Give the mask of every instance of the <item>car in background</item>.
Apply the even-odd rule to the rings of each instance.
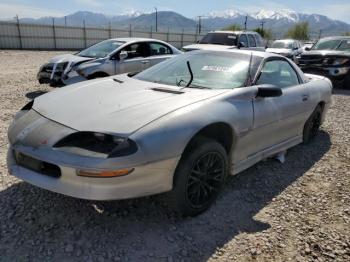
[[[296,57],[303,52],[301,44],[298,40],[288,39],[285,39],[281,40],[277,40],[272,43],[271,47],[267,48],[266,51],[267,52],[278,54],[286,57],[294,61],[296,61]]]
[[[252,31],[213,31],[215,32],[210,32],[203,37],[197,44],[187,45],[182,48],[183,51],[204,50],[232,49],[233,48],[254,50],[261,51],[265,50],[264,40],[262,38],[259,33]]]
[[[328,77],[332,80],[334,85],[346,89],[350,89],[350,37],[344,36],[337,36],[335,37],[328,37],[320,39],[310,50],[303,53],[298,57],[298,65],[304,72],[309,73],[316,74]]]
[[[302,47],[303,51],[303,52],[308,51],[310,50],[315,43],[316,42],[310,41],[306,42],[305,41]]]
[[[167,43],[156,39],[136,38],[116,38],[103,41],[98,43],[75,54],[67,54],[54,57],[41,67],[37,75],[39,83],[48,83],[53,86],[70,84],[86,80],[102,77],[130,72],[138,72],[181,53],[178,49]]]
[[[185,53],[163,62],[135,75],[127,74],[78,83],[43,95],[23,107],[15,117],[8,131],[9,147],[7,164],[10,174],[41,188],[83,199],[104,200],[133,198],[167,192],[170,203],[184,215],[196,215],[205,210],[213,203],[221,190],[228,174],[234,175],[267,158],[283,154],[289,148],[302,142],[306,143],[316,136],[331,101],[332,84],[327,78],[304,74],[291,60],[275,54],[246,50],[227,50],[215,51],[202,50]]]

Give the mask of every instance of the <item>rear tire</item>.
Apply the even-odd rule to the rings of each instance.
[[[319,132],[320,124],[321,126],[322,112],[322,108],[319,104],[306,122],[304,126],[303,135],[303,143],[306,144],[310,142],[317,134]]]
[[[228,165],[227,154],[223,146],[214,140],[200,137],[202,138],[197,138],[190,144],[189,148],[183,155],[175,171],[173,189],[169,194],[171,205],[184,216],[195,216],[208,209],[215,200],[221,190],[227,175]]]

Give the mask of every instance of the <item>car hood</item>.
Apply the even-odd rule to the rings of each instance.
[[[266,51],[267,52],[280,54],[291,53],[292,51],[291,49],[281,48],[267,48]]]
[[[218,45],[216,44],[192,44],[194,45],[189,45],[182,48],[187,51],[198,50],[220,50],[236,48],[235,46]]]
[[[315,55],[316,56],[321,56],[319,55],[325,56],[329,56],[327,55],[334,56],[332,55],[336,56],[340,55],[341,56],[345,55],[346,56],[350,56],[350,51],[346,51],[332,50],[313,50],[305,52],[301,55],[311,56]]]
[[[171,86],[162,85],[130,78],[124,75],[88,81],[67,86],[36,98],[33,107],[33,109],[43,116],[54,121],[74,129],[81,131],[108,132],[109,133],[129,135],[151,122],[156,120],[169,113],[186,106],[209,98],[220,94],[228,90],[205,90],[190,88],[183,89],[179,93],[179,88]]]
[[[50,59],[49,62],[50,63],[58,63],[67,62],[75,64],[77,63],[94,60],[96,58],[84,57],[79,56],[72,54],[65,54],[57,56],[56,56]]]

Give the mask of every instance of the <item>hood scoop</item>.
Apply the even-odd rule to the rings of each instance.
[[[185,92],[177,90],[166,88],[152,88],[149,90],[151,90],[155,91],[160,92],[175,94],[181,94],[185,93]]]

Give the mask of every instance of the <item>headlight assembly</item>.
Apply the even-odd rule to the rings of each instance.
[[[326,58],[323,60],[323,64],[328,65],[334,65],[332,66],[342,65],[348,62],[349,62],[350,59],[348,58]]]
[[[137,151],[137,146],[135,142],[127,138],[106,134],[94,132],[76,132],[65,137],[56,143],[53,147],[62,149],[66,148],[74,148],[106,155],[108,158],[119,157],[130,155]]]
[[[62,72],[64,71],[68,64],[68,62],[64,62],[62,63],[58,63],[56,66],[56,70],[54,71],[58,72]]]

